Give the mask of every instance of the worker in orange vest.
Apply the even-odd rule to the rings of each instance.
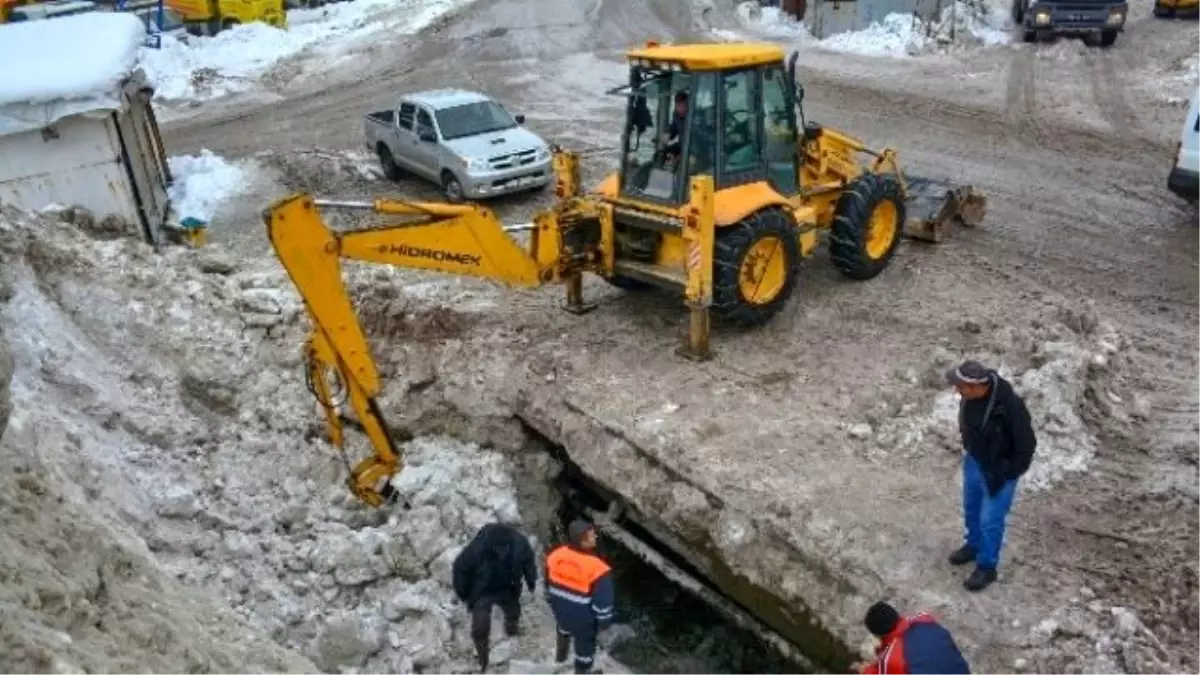
[[[555,660],[559,663],[565,662],[573,640],[575,653],[574,673],[599,673],[594,667],[598,633],[612,623],[615,613],[615,593],[610,566],[595,554],[596,534],[593,526],[585,521],[577,519],[568,526],[569,543],[556,548],[547,556],[545,584],[546,594],[556,619],[557,635]]]

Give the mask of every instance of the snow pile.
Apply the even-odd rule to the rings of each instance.
[[[464,4],[467,0],[357,0],[327,5],[318,9],[288,11],[289,27],[283,30],[260,23],[237,26],[211,37],[186,36],[182,39],[164,34],[160,49],[143,49],[141,61],[161,100],[205,100],[252,89],[264,73],[281,61],[308,51],[325,56],[336,55],[364,37],[386,31],[388,39],[418,32],[446,13]]]
[[[1198,83],[1200,79],[1200,54],[1194,54],[1178,61],[1175,66],[1163,79],[1163,89],[1170,92],[1164,95],[1166,102],[1172,105],[1187,105],[1191,96],[1196,95]]]
[[[298,346],[307,330],[299,299],[273,259],[245,268],[218,249],[167,248],[161,255],[134,238],[97,241],[66,221],[0,213],[0,275],[4,275],[0,326],[14,353],[12,400],[15,411],[0,454],[0,500],[7,517],[0,525],[0,575],[13,580],[0,594],[5,620],[0,661],[5,670],[216,672],[316,670],[299,652],[328,672],[469,672],[474,660],[466,609],[454,600],[450,586],[450,562],[479,526],[493,520],[520,523],[513,459],[478,446],[442,438],[418,438],[405,445],[407,467],[393,482],[412,507],[366,508],[347,494],[343,464],[322,440],[320,416],[303,382]],[[494,628],[493,664],[517,660],[544,670],[554,643],[553,619],[539,593],[524,595],[523,636],[511,640]],[[548,456],[538,453],[520,460],[524,489],[535,488],[554,466]],[[353,461],[366,450],[352,434]],[[607,672],[626,671],[606,658]]]
[[[812,40],[811,34],[803,23],[798,21],[779,7],[763,7],[756,1],[739,3],[734,14],[741,25],[759,36],[783,40]],[[735,41],[745,39],[742,34],[731,31],[715,29],[714,33],[721,37]]]
[[[880,461],[920,457],[937,445],[954,454],[962,451],[957,422],[959,396],[944,383],[944,369],[972,357],[996,368],[1014,387],[1030,411],[1038,441],[1033,464],[1023,479],[1024,489],[1042,490],[1088,468],[1099,445],[1091,421],[1117,426],[1135,416],[1137,403],[1116,392],[1126,349],[1124,339],[1092,314],[1055,309],[1055,317],[1020,334],[1009,328],[997,328],[995,338],[968,353],[954,353],[939,347],[924,378],[915,372],[902,374],[912,387],[897,397],[883,396],[878,408],[870,413],[866,421],[845,424],[848,438],[867,442],[866,455]],[[912,397],[918,393],[921,383],[939,390],[928,408]],[[983,334],[981,326],[970,324],[968,334]]]
[[[996,0],[959,0],[943,9],[937,22],[930,26],[929,33],[940,43],[960,41],[969,38],[984,46],[994,46],[1010,44],[1012,40],[1011,10],[1007,3]]]
[[[95,95],[110,96],[122,80],[133,70],[145,32],[143,24],[133,14],[98,12],[58,18],[46,21],[32,21],[0,25],[0,81],[0,106],[16,103],[38,103],[85,98]]]
[[[239,194],[247,187],[250,176],[247,170],[231,163],[204,148],[198,156],[178,156],[169,158],[168,163],[173,180],[168,193],[179,221],[191,218],[208,224],[223,203],[230,198]]]
[[[762,7],[756,2],[745,2],[738,5],[736,13],[739,23],[746,29],[746,33],[716,29],[712,31],[719,38],[733,41],[744,40],[750,37],[812,46],[832,51],[879,57],[901,58],[930,51],[941,45],[953,43],[970,43],[987,47],[1011,43],[1007,5],[1002,5],[999,0],[960,0],[943,9],[938,17],[926,21],[909,13],[892,13],[860,30],[835,34],[819,40],[814,37],[805,22],[798,21],[778,7]]]
[[[929,43],[923,23],[908,14],[893,13],[886,16],[882,22],[874,22],[863,30],[832,35],[820,41],[820,46],[826,49],[870,56],[893,57],[903,57],[918,53],[927,47]]]

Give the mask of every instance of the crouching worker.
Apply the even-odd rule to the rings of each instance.
[[[573,640],[575,653],[574,673],[600,673],[594,668],[598,633],[610,625],[614,617],[615,592],[609,566],[595,554],[596,534],[591,524],[577,519],[568,528],[569,543],[556,548],[547,556],[545,590],[557,624],[556,663],[565,662]]]
[[[889,603],[877,602],[869,610],[865,618],[865,623],[869,631],[881,641],[876,649],[876,659],[862,667],[859,672],[870,675],[907,674],[970,674],[968,665],[949,632],[931,616],[925,613],[903,618]]]
[[[485,672],[489,662],[491,619],[494,606],[499,606],[503,612],[505,632],[509,637],[519,633],[521,584],[522,576],[531,593],[536,583],[535,555],[527,539],[517,530],[503,524],[491,523],[484,526],[456,558],[452,568],[454,590],[458,598],[466,604],[472,615],[471,637],[474,643],[481,672]]]

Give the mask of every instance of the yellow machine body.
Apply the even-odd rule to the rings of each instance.
[[[263,213],[271,243],[306,305],[314,329],[304,348],[309,387],[325,409],[331,443],[343,450],[346,422],[364,431],[376,452],[354,465],[346,458],[350,489],[368,504],[383,504],[392,494],[387,479],[400,468],[400,451],[376,402],[381,386],[378,370],[342,277],[342,259],[491,279],[522,288],[562,282],[566,287],[565,310],[581,314],[593,308],[582,299],[582,274],[593,273],[626,290],[657,286],[680,294],[690,311],[687,338],[678,353],[693,359],[709,359],[709,315],[744,324],[762,323],[782,309],[795,288],[800,258],[813,255],[821,230],[830,230],[830,251],[835,264],[851,279],[869,279],[882,272],[894,254],[902,233],[938,242],[946,223],[956,218],[971,226],[982,218],[985,202],[968,187],[931,188],[934,182],[903,177],[893,151],[872,152],[845,133],[803,122],[802,90],[795,82],[794,59],[785,65],[783,51],[771,44],[652,45],[629,52],[631,84],[610,93],[626,96],[627,111],[620,168],[589,193],[580,188],[578,155],[554,148],[555,205],[536,215],[532,224],[505,226],[486,206],[380,200],[373,202],[322,201],[301,193],[278,201]],[[333,231],[321,218],[321,209],[357,209],[396,217],[394,222],[361,230]],[[511,235],[528,231],[528,244],[521,244]],[[356,419],[344,417],[342,403],[348,403]],[[689,97],[686,105],[677,105],[681,90]]]

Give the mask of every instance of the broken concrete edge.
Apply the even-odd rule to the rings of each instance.
[[[850,602],[865,608],[871,602],[860,589],[848,585],[847,577],[875,578],[872,573],[835,572],[820,562],[815,554],[798,550],[783,532],[719,499],[619,430],[544,387],[519,387],[520,376],[508,379],[512,395],[505,410],[464,411],[445,398],[430,408],[427,397],[416,416],[404,416],[403,426],[414,433],[452,436],[506,452],[558,451],[583,472],[590,481],[621,500],[625,515],[680,557],[690,562],[713,586],[800,651],[818,670],[843,673],[859,656],[853,646],[856,626],[840,626],[824,623],[840,614],[857,616],[860,612],[812,612],[810,606],[841,607]],[[754,529],[755,545],[728,550],[721,548],[719,529],[734,526]],[[771,588],[793,589],[789,597],[781,597]]]
[[[788,587],[797,582],[807,591],[822,590],[815,602],[844,603],[848,595],[857,596],[858,592],[827,567],[792,546],[782,534],[765,530],[761,521],[753,523],[760,541],[766,544],[733,556],[719,547],[714,529],[734,518],[749,525],[751,519],[660,460],[613,425],[605,423],[565,400],[548,396],[537,402],[526,398],[517,404],[516,417],[558,447],[595,482],[620,498],[626,506],[625,514],[702,572],[720,591],[784,638],[820,671],[844,672],[857,658],[848,641],[822,625],[806,603],[797,598],[781,598],[768,589]],[[681,491],[695,493],[686,509],[673,502]],[[655,490],[620,489],[622,485],[657,485]],[[783,574],[792,577],[792,583],[784,583]],[[653,504],[645,496],[660,496]],[[608,443],[595,442],[604,437]]]

